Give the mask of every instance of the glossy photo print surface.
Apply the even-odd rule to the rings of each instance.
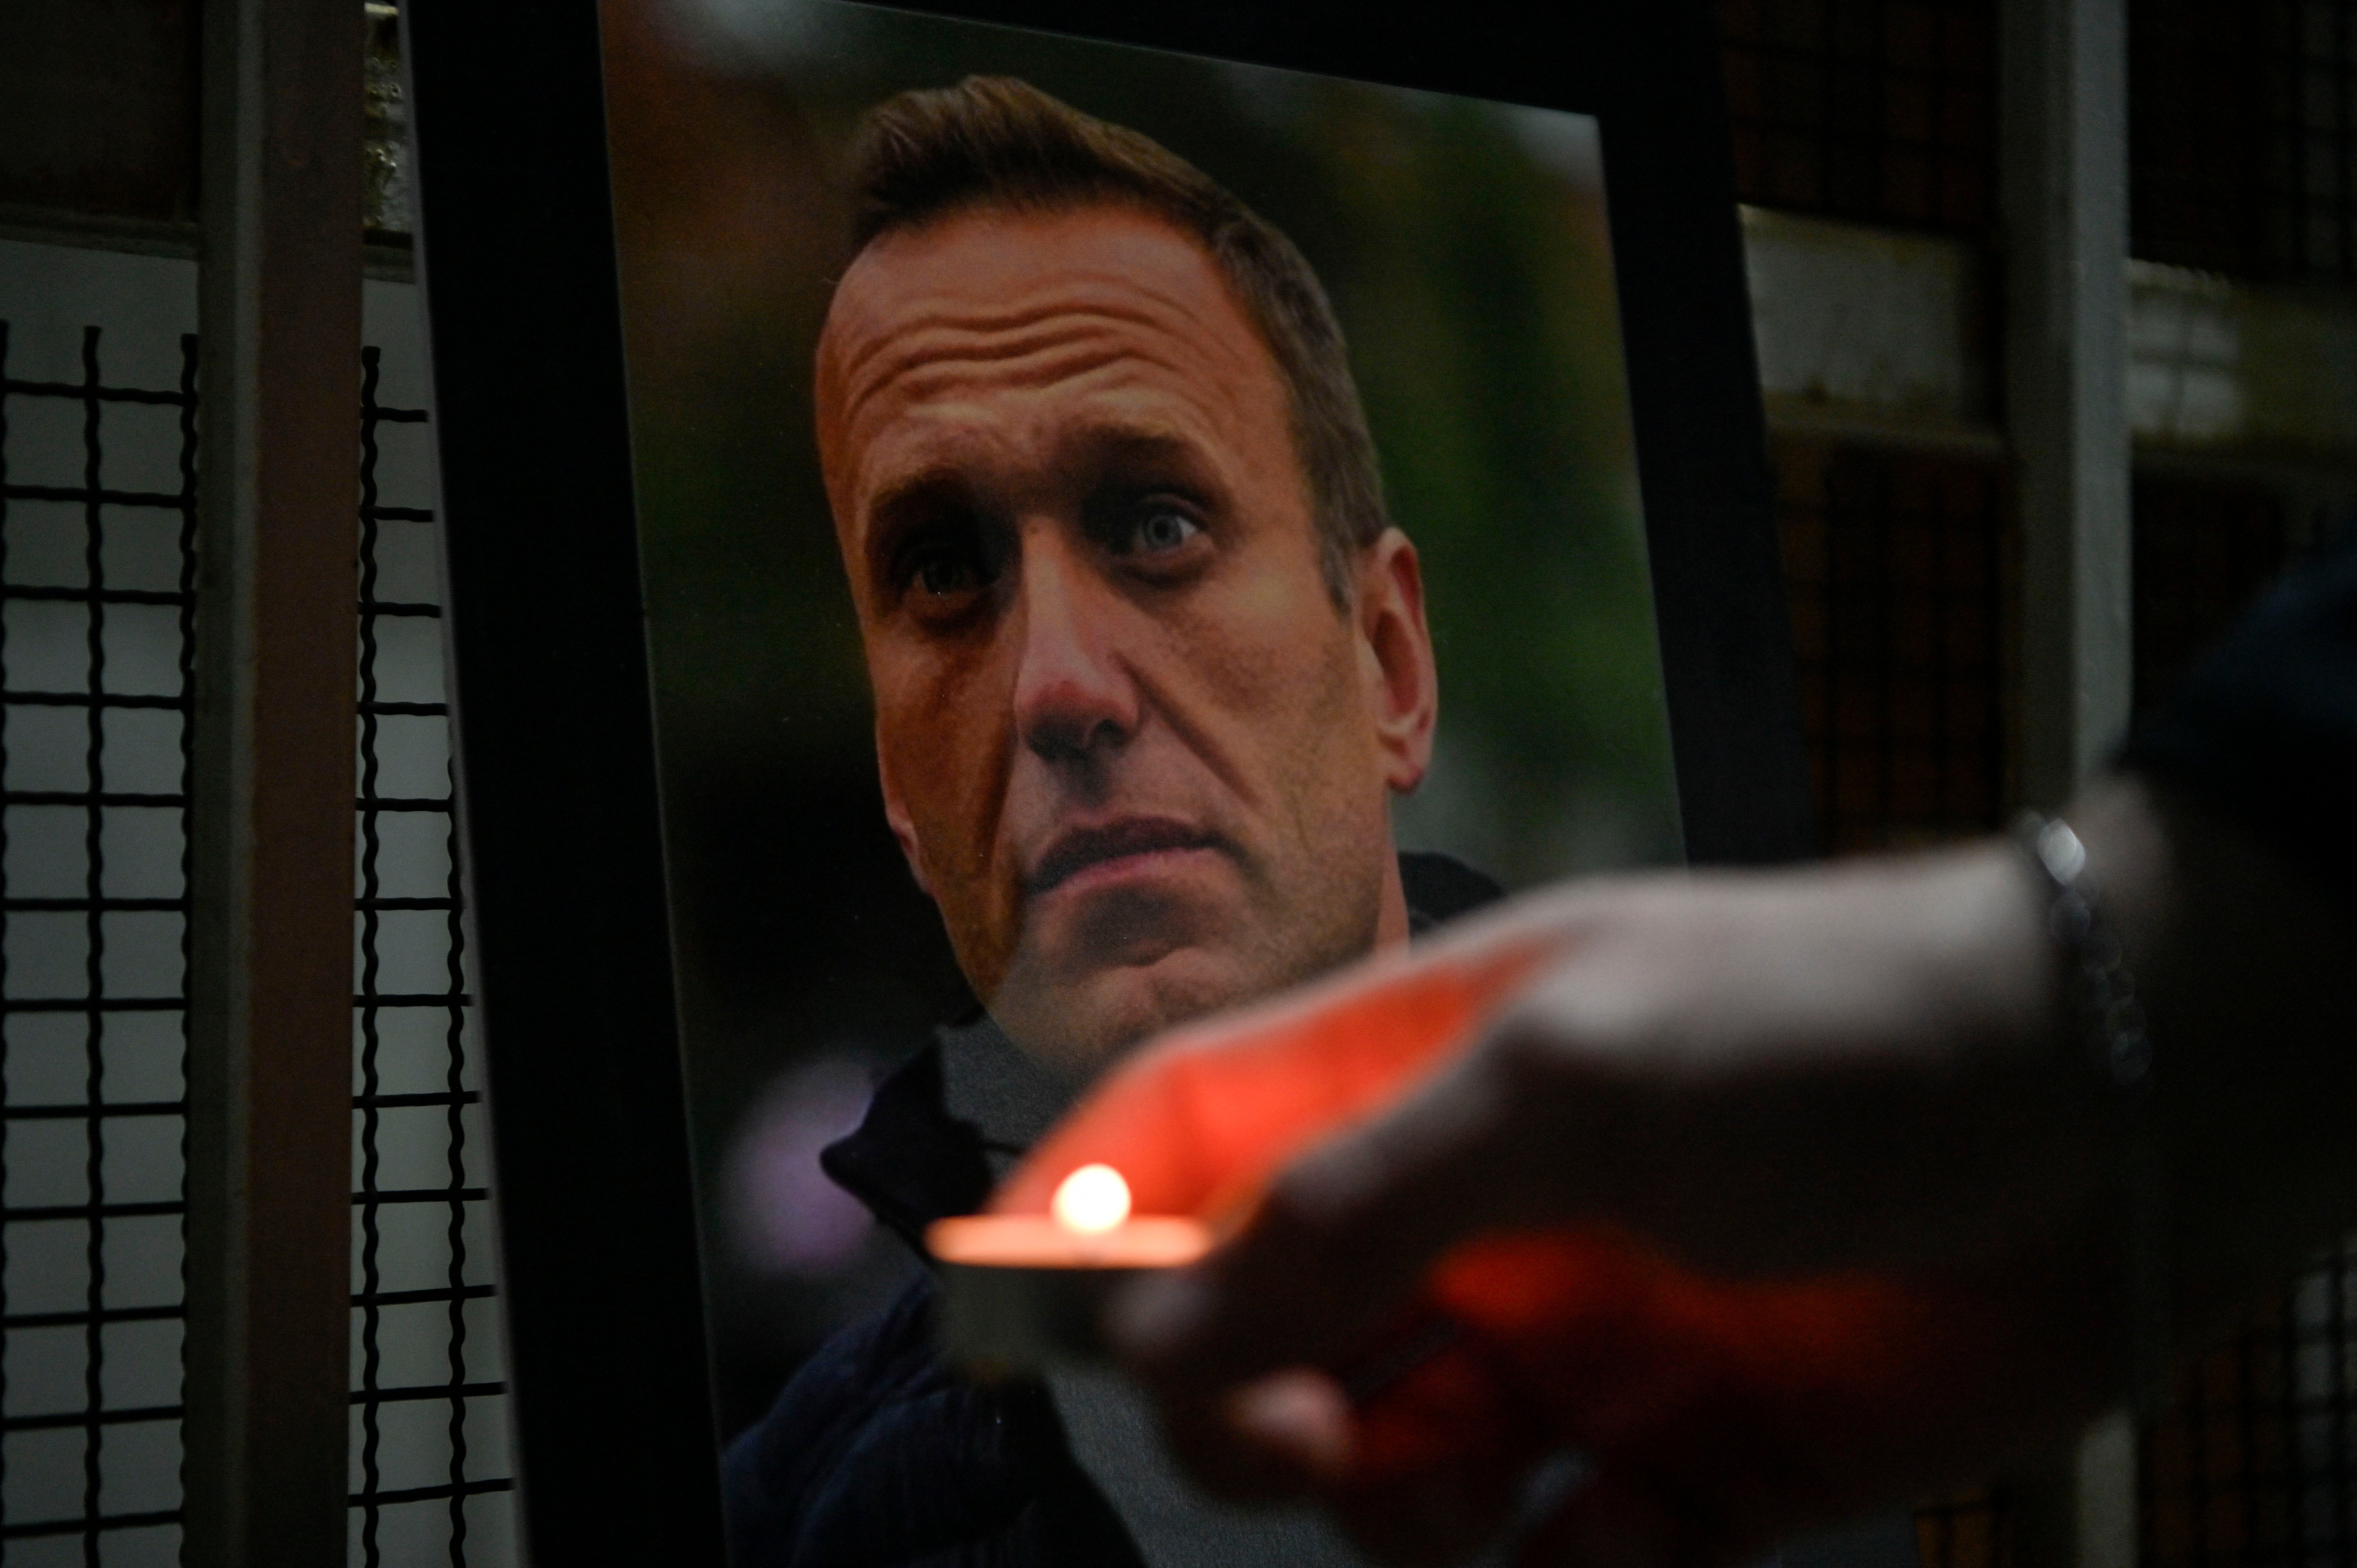
[[[920,1528],[863,1510],[861,1466],[907,1465],[932,1494],[999,1499],[921,1526],[956,1542],[1122,1526],[1135,1538],[1201,1525],[1150,1515],[1153,1484],[1097,1474],[1125,1418],[1067,1390],[1021,1381],[948,1401],[911,1236],[966,1208],[1103,1065],[1158,1029],[1277,992],[1523,887],[1578,871],[1675,861],[1680,839],[1594,120],[841,5],[640,0],[606,8],[608,106],[665,812],[720,1404],[739,1529]],[[1059,1492],[1058,1444],[1073,1447],[1097,1489]],[[995,1460],[960,1421],[1015,1434]]]

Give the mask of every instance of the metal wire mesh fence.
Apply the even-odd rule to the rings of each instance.
[[[2222,635],[2280,572],[2290,553],[2290,521],[2282,497],[2266,487],[2245,482],[2169,476],[2142,476],[2134,489],[2133,568],[2136,701],[2140,708],[2158,700],[2209,644]]]
[[[2357,283],[2357,6],[2349,0],[2258,0],[2229,7],[2185,0],[2140,0],[2131,8],[2131,209],[2135,255],[2257,280],[2345,286]],[[2288,1295],[2180,1380],[2173,1405],[2143,1432],[2141,1555],[2151,1565],[2344,1564],[2357,1560],[2357,1468],[2352,1467],[2350,1423],[2357,1403],[2357,1369],[2350,1360],[2353,1254],[2346,1246],[2300,1280]],[[2298,529],[2281,495],[2265,485],[2140,476],[2135,499],[2137,698],[2150,703],[2283,567]]]
[[[1878,849],[1957,837],[1996,827],[2002,810],[2002,469],[1989,462],[1780,441],[1778,515],[1792,601],[1806,741],[1815,784],[1821,845],[1828,854]]]
[[[1996,150],[1996,6],[1992,0],[1726,0],[1719,10],[1738,192],[1744,201],[1793,211],[1982,238],[1994,227]]]
[[[352,1563],[504,1563],[511,1554],[505,1397],[488,1216],[487,1158],[476,1054],[470,1050],[461,862],[451,777],[433,512],[399,490],[426,489],[425,411],[381,404],[382,352],[369,348],[363,359],[360,589],[357,993]],[[389,459],[388,444],[419,442],[406,464]]]
[[[166,389],[109,386],[102,376],[100,328],[83,330],[78,382],[7,376],[9,326],[0,321],[0,1151],[5,1154],[0,1200],[0,1550],[14,1563],[177,1562],[178,1550],[185,1133],[187,826],[196,505],[196,344],[183,338],[179,384]]]
[[[2350,1432],[2357,1409],[2357,1246],[2345,1244],[2300,1278],[2288,1294],[2180,1378],[2169,1409],[2144,1428],[2141,1451],[2142,1557],[2156,1568],[2258,1568],[2357,1563],[2357,1459]],[[2152,703],[2261,595],[2295,553],[2298,521],[2281,492],[2247,481],[2147,474],[2135,490],[2135,636],[2138,702]]]
[[[1915,1512],[1916,1541],[1921,1568],[2000,1568],[2013,1561],[2003,1534],[2004,1517],[1995,1496],[1986,1490],[1919,1506]]]
[[[1993,461],[1934,456],[1785,438],[1774,443],[1778,521],[1791,603],[1820,844],[1828,854],[1870,851],[1961,836],[1994,827],[2001,809],[2003,777],[2001,607],[2005,544],[2002,467]],[[1985,1491],[1934,1500],[1915,1510],[1917,1552],[1924,1568],[1997,1568],[2008,1560],[2001,1498]]]
[[[2357,1562],[2357,1444],[2352,1419],[2357,1412],[2357,1248],[2346,1244],[2301,1281],[2286,1301],[2255,1318],[2231,1344],[2210,1355],[2180,1379],[2173,1408],[2145,1433],[2142,1471],[2143,1559],[2157,1568],[2319,1568]]]
[[[185,1155],[187,863],[198,412],[195,339],[182,338],[177,387],[116,387],[102,377],[100,329],[82,330],[78,380],[9,375],[9,326],[0,321],[0,1555],[11,1563],[158,1564],[178,1561]],[[362,365],[360,781],[356,920],[352,1562],[368,1564],[500,1564],[513,1559],[504,1391],[468,989],[432,519],[425,412],[380,404],[381,353],[370,349]]]
[[[2209,0],[2136,0],[2130,12],[2131,249],[2137,257],[2265,280],[2357,284],[2357,5],[2349,0],[2247,0],[2230,5]]]

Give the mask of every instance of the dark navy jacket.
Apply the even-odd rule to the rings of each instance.
[[[738,1568],[1144,1568],[1124,1523],[1073,1458],[1048,1390],[1035,1379],[981,1388],[954,1378],[935,1350],[933,1278],[925,1272],[888,1307],[836,1333],[790,1381],[767,1416],[729,1445],[723,1468],[732,1562]],[[975,1045],[1011,1052],[985,1018],[955,1025],[882,1082],[858,1131],[824,1151],[825,1170],[922,1256],[920,1233],[934,1219],[978,1210],[1017,1144],[988,1140],[974,1122],[951,1113],[944,1056]],[[1440,856],[1408,853],[1400,858],[1413,929],[1417,931],[1500,896],[1489,878]]]

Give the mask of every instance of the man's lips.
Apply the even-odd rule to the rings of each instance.
[[[1173,818],[1140,818],[1121,819],[1108,823],[1069,829],[1052,840],[1026,881],[1026,894],[1038,897],[1091,867],[1132,857],[1166,852],[1220,848],[1218,837]]]

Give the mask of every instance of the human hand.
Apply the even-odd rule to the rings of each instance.
[[[1040,1208],[1065,1171],[1101,1159],[1125,1171],[1141,1211],[1204,1213],[1238,1229],[1204,1266],[1141,1290],[1116,1314],[1115,1335],[1161,1400],[1175,1445],[1215,1487],[1235,1495],[1319,1494],[1377,1554],[1415,1561],[1458,1556],[1502,1527],[1534,1464],[1565,1447],[1590,1455],[1596,1474],[1531,1541],[1534,1553],[1569,1562],[1738,1563],[1787,1532],[1956,1480],[1996,1453],[2060,1434],[2098,1409],[2111,1382],[2112,1270],[2101,1241],[2104,1117],[2052,1039],[2051,969],[2028,881],[2004,848],[1857,870],[1633,881],[1525,901],[1415,955],[1385,960],[1288,1001],[1182,1033],[1119,1071],[1016,1173],[999,1206]],[[1370,1388],[1367,1372],[1436,1317],[1457,1327]]]

